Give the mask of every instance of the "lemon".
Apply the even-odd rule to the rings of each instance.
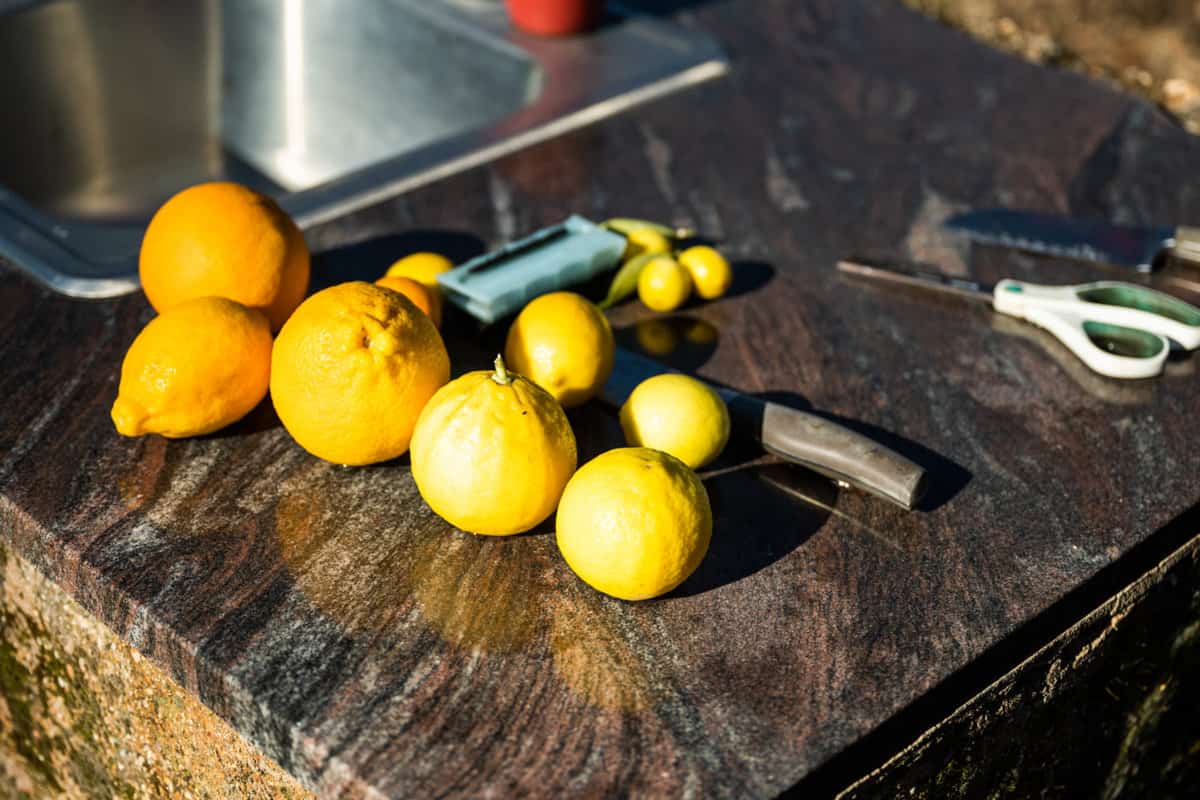
[[[645,253],[669,253],[673,245],[666,235],[650,227],[632,229],[626,234],[627,244],[625,255],[626,259]]]
[[[648,448],[621,448],[606,452],[581,467],[565,488],[556,517],[558,547],[570,568],[591,587],[620,599],[639,600],[660,596],[678,586],[698,567],[708,549],[713,526],[708,494],[697,476],[684,463],[666,453]]]
[[[724,295],[732,284],[732,270],[727,260],[714,248],[704,245],[697,245],[687,249],[678,255],[677,260],[689,273],[698,295],[704,299],[714,299]]]
[[[400,293],[363,282],[350,282],[327,288],[309,297],[291,316],[279,334],[271,356],[270,393],[279,418],[292,437],[310,453],[331,462],[348,465],[368,464],[395,458],[407,450],[418,416],[427,401],[449,378],[449,356],[431,319]]]
[[[730,420],[725,403],[713,389],[697,379],[681,374],[657,374],[637,386],[620,409],[619,418],[627,445],[650,447],[670,453],[693,469],[698,469],[716,458],[725,447],[730,433]]]
[[[564,487],[576,468],[576,440],[561,406],[549,393],[524,377],[508,371],[501,357],[497,357],[494,371],[472,371],[441,388],[422,411],[411,442],[412,473],[419,491],[433,510],[456,527],[469,532],[490,535],[509,535],[529,530],[553,513]]]
[[[160,313],[186,300],[211,295],[226,297],[267,314],[273,330],[278,330],[307,293],[310,271],[309,251],[299,228],[270,198],[236,183],[212,182],[189,187],[172,197],[155,213],[145,232],[139,256],[139,278],[150,304]]]
[[[507,335],[504,357],[510,367],[539,385],[567,408],[581,405],[600,391],[612,370],[615,346],[611,328],[606,317],[595,305],[580,295],[568,292],[554,292],[537,298],[528,304],[515,319]]]
[[[149,322],[133,341],[123,361],[118,395],[110,413],[118,433],[128,436],[156,433],[173,438],[200,435],[215,431],[243,417],[265,397],[268,383],[272,342],[267,317],[232,300],[218,297],[200,297],[174,306]]]
[[[385,273],[385,277],[404,277],[416,280],[440,298],[441,288],[437,281],[437,276],[452,269],[455,265],[446,257],[435,253],[427,252],[417,252],[404,257],[393,263]]]
[[[679,263],[669,256],[665,255],[652,260],[644,266],[638,278],[637,288],[639,297],[646,306],[655,311],[665,312],[677,309],[687,300],[692,288],[692,282],[688,272]]]

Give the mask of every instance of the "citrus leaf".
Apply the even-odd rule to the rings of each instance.
[[[602,310],[609,308],[632,294],[636,289],[639,276],[643,267],[662,253],[641,253],[624,262],[614,277],[605,298],[598,304],[598,308]]]

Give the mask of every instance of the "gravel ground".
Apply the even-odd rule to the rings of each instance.
[[[1037,63],[1065,67],[1111,81],[1160,105],[1193,133],[1200,133],[1200,0],[900,0],[907,5],[990,44]]]

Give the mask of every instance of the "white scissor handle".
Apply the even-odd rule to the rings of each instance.
[[[1044,286],[1005,279],[996,285],[993,295],[993,304],[996,311],[1028,321],[1049,331],[1095,372],[1111,377],[1128,379],[1151,377],[1161,372],[1170,348],[1169,339],[1190,350],[1200,347],[1200,310],[1174,297],[1134,284],[1108,281],[1066,286]]]

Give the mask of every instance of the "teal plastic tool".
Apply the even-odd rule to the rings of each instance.
[[[626,246],[626,238],[574,214],[562,222],[469,261],[437,277],[448,301],[485,323],[491,323],[517,311],[536,296],[583,282],[617,265]]]

